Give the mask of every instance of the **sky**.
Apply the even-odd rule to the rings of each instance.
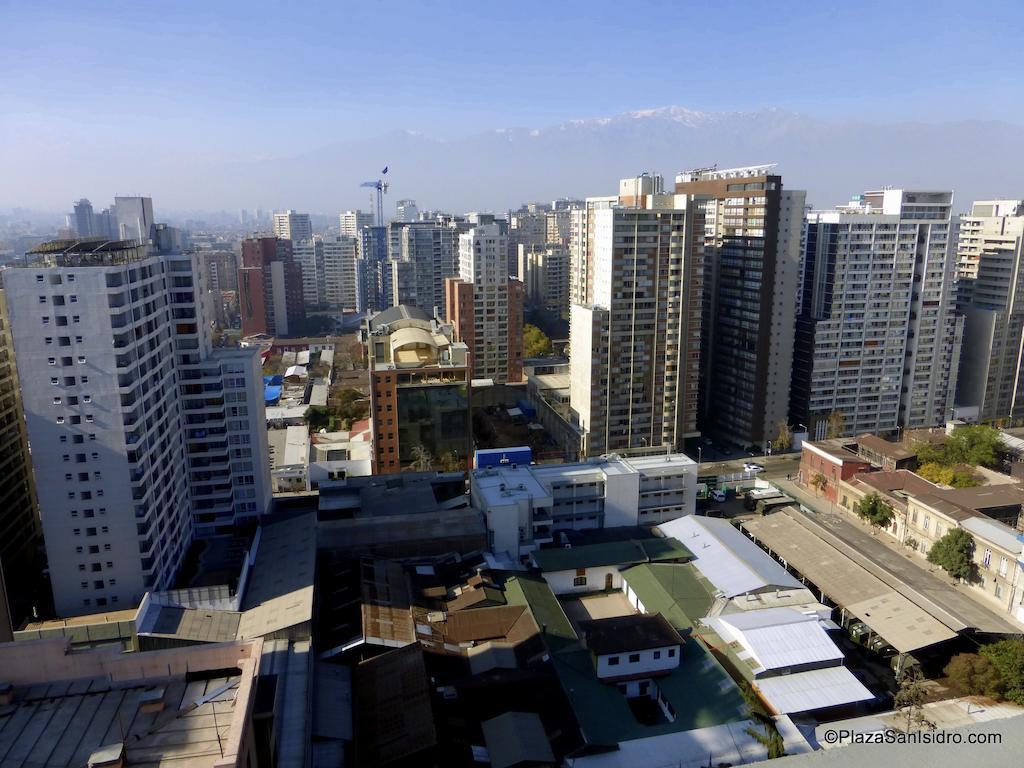
[[[329,144],[405,129],[447,139],[502,127],[547,127],[564,121],[674,104],[705,111],[746,111],[772,107],[833,119],[940,121],[966,117],[1024,124],[1024,94],[1019,81],[1022,23],[1018,4],[993,2],[747,2],[519,0],[515,3],[430,1],[294,3],[221,0],[160,2],[0,1],[0,206],[67,208],[69,195],[103,200],[118,192],[175,190],[173,205],[185,207],[185,190],[218,164],[294,156]]]

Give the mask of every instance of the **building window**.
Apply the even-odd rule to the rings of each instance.
[[[573,586],[587,586],[587,577],[585,568],[577,568],[576,571],[573,582]]]
[[[989,568],[991,563],[992,554],[991,550],[986,548],[983,554],[982,563],[985,568]]]
[[[610,656],[607,660],[608,666],[615,666],[619,665],[620,660],[618,656]]]
[[[661,652],[660,650],[657,650],[653,651],[653,659],[658,661],[661,657]]]
[[[629,663],[639,663],[640,659],[640,654],[638,653],[636,654],[630,654],[629,657]]]
[[[668,657],[670,658],[674,658],[676,654],[676,649],[674,648],[669,648],[668,651]]]

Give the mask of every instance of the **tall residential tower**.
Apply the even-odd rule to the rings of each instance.
[[[585,452],[589,457],[620,450],[646,451],[679,449],[687,438],[696,437],[703,282],[704,210],[685,195],[663,194],[661,177],[647,175],[622,181],[615,203],[603,198],[587,208],[587,301],[572,305],[570,332],[570,401],[573,417],[584,431]]]
[[[790,413],[794,424],[806,425],[814,438],[934,426],[952,416],[963,327],[963,319],[956,314],[955,256],[956,224],[951,216],[952,192],[887,189],[859,194],[850,204],[832,210],[809,213],[802,259]]]

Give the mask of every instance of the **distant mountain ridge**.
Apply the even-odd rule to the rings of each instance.
[[[259,160],[213,170],[204,180],[203,197],[207,204],[238,198],[239,189],[256,190],[265,205],[315,211],[370,205],[357,186],[388,164],[392,192],[389,208],[397,198],[415,198],[422,209],[437,208],[454,211],[503,210],[527,201],[612,194],[618,179],[645,171],[664,174],[668,186],[679,170],[715,165],[722,168],[775,162],[787,188],[806,189],[810,205],[829,208],[860,192],[885,186],[955,190],[955,209],[965,212],[973,199],[1024,196],[1024,127],[996,121],[957,121],[933,123],[828,120],[772,108],[746,112],[702,112],[675,105],[599,117],[568,120],[545,128],[501,128],[452,139],[437,139],[414,130],[395,130],[358,140],[342,142],[291,157]]]

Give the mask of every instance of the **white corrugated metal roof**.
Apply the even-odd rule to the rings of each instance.
[[[791,608],[779,607],[733,614],[724,614],[704,620],[728,643],[737,643],[742,649],[734,648],[742,658],[751,657],[758,666],[753,668],[755,674],[766,670],[783,669],[804,664],[843,659],[843,655],[821,626],[816,615],[805,615]]]
[[[301,366],[308,366],[310,361],[310,353],[308,349],[297,352],[296,358],[296,363]]]
[[[676,538],[695,554],[694,566],[724,595],[729,598],[747,593],[773,588],[800,589],[804,586],[745,535],[731,525],[727,520],[694,516],[690,515],[661,524],[657,527],[667,536]]]
[[[294,377],[292,376],[304,377],[307,375],[307,371],[305,367],[298,365],[293,365],[287,369],[285,374],[285,378]]]
[[[873,695],[846,667],[837,666],[794,674],[758,679],[754,684],[762,696],[777,713],[784,714],[812,711],[872,699]]]

